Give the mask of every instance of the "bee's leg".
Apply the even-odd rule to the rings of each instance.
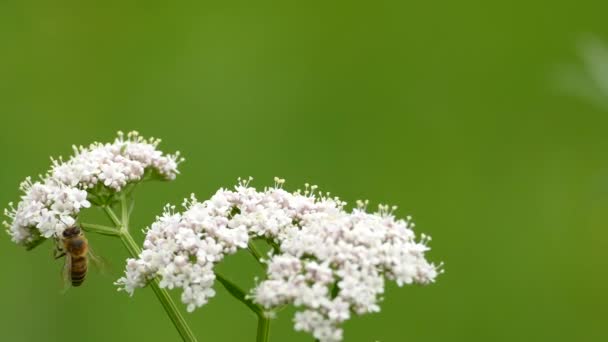
[[[57,259],[58,259],[65,256],[66,255],[65,251],[64,251],[58,247],[54,250],[54,258]]]
[[[66,254],[61,243],[57,240],[55,242],[55,248],[53,252],[54,258],[57,259],[62,257],[66,255]]]

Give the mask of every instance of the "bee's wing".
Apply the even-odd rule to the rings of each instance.
[[[103,275],[107,275],[108,273],[108,262],[103,258],[98,255],[91,249],[90,244],[88,247],[88,256],[91,264],[95,270],[99,272]]]
[[[64,265],[62,269],[63,293],[67,292],[71,286],[72,285],[71,272],[71,267],[72,259],[70,255],[71,254],[66,254],[65,257],[65,261]]]

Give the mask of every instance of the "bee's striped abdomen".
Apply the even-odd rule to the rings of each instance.
[[[71,275],[72,286],[76,287],[81,285],[84,281],[87,271],[87,266],[88,262],[86,256],[78,256],[72,257],[71,264],[70,277]]]

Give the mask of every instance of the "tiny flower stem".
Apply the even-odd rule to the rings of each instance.
[[[264,268],[265,266],[265,265],[262,261],[263,256],[262,255],[257,249],[254,244],[253,241],[250,240],[248,243],[248,248],[253,257],[257,260],[257,262],[261,264]]]
[[[276,254],[280,253],[280,247],[276,242],[271,239],[267,239],[267,241],[271,246]]]
[[[114,212],[111,207],[107,206],[103,206],[102,208],[106,214],[115,225],[117,228],[121,228],[122,227],[122,223],[121,222],[118,218],[116,214]]]
[[[119,230],[115,228],[102,225],[86,223],[80,223],[80,227],[82,227],[85,231],[90,232],[92,232],[104,235],[115,236],[120,236],[120,232]]]

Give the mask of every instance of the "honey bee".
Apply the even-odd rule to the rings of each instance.
[[[75,287],[81,286],[86,277],[89,261],[88,257],[90,252],[89,249],[88,242],[84,234],[78,226],[67,227],[63,232],[62,237],[58,242],[55,257],[57,259],[64,256],[66,257],[65,264],[63,270],[64,280],[68,283]]]

